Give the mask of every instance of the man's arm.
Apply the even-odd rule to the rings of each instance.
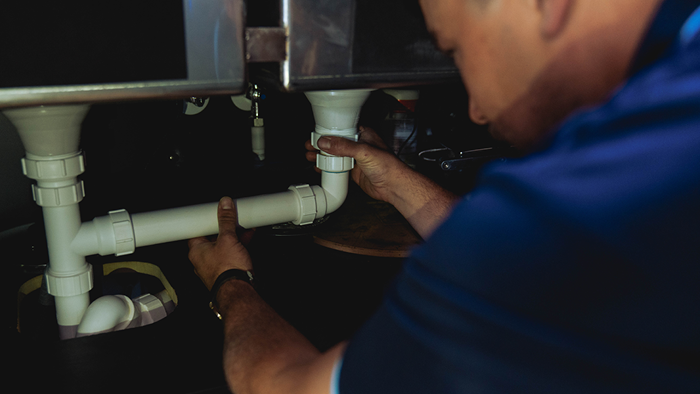
[[[370,197],[390,203],[405,217],[416,231],[425,239],[444,221],[459,197],[441,187],[430,179],[415,171],[406,165],[390,152],[372,145],[372,137],[377,135],[369,130],[362,130],[359,144],[355,142],[339,137],[323,137],[318,140],[318,145],[323,151],[333,155],[353,157],[357,163],[352,172],[353,179]],[[364,143],[363,139],[367,133],[370,137],[369,143]]]
[[[284,320],[261,299],[252,287],[243,281],[234,280],[224,283],[217,297],[224,323],[225,342],[224,347],[224,370],[229,385],[236,394],[259,393],[318,393],[329,394],[332,369],[337,359],[342,356],[345,347],[343,343],[322,354],[303,336]]]
[[[219,312],[222,316],[224,327],[224,368],[227,381],[231,390],[237,394],[280,393],[328,394],[333,366],[342,355],[345,348],[344,342],[324,353],[320,353],[308,340],[283,319],[263,301],[251,285],[246,282],[234,279],[226,282],[220,287],[216,298]],[[217,277],[227,269],[251,270],[252,266],[249,254],[236,235],[237,218],[232,200],[226,196],[220,201],[218,210],[219,236],[215,242],[210,242],[205,238],[190,239],[190,258],[197,274],[208,289],[212,287]]]

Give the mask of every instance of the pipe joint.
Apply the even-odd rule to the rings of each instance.
[[[80,152],[69,157],[60,159],[32,159],[27,157],[21,159],[23,174],[31,179],[38,180],[56,180],[76,177],[84,173],[85,169],[84,156]]]
[[[108,215],[94,218],[91,222],[87,222],[82,224],[79,231],[73,240],[71,246],[74,251],[84,256],[91,255],[97,253],[103,256],[114,254],[118,256],[130,254],[135,251],[135,235],[131,216],[125,209],[110,211]]]
[[[46,272],[45,275],[48,293],[54,296],[63,297],[69,297],[87,293],[93,288],[93,275],[92,266],[89,264],[85,264],[83,270],[71,273],[58,273],[49,268]]]
[[[299,218],[291,222],[296,225],[307,225],[313,223],[316,217],[318,212],[315,193],[309,185],[293,185],[288,188],[295,193],[299,202]]]
[[[324,154],[318,154],[316,161],[316,167],[325,172],[338,173],[346,172],[352,170],[354,167],[354,159],[351,157],[346,157],[328,156]]]
[[[135,237],[131,217],[127,211],[123,209],[119,210],[111,211],[108,213],[112,226],[112,231],[114,235],[114,255],[119,256],[130,254],[135,251]]]
[[[145,294],[137,298],[131,299],[123,295],[109,295],[100,297],[88,307],[77,329],[77,337],[80,337],[116,331],[149,325],[165,318],[169,313],[162,299],[164,297],[169,298],[166,292],[162,292],[156,295]]]
[[[84,185],[82,181],[77,181],[73,184],[60,187],[47,187],[35,185],[32,185],[32,192],[34,201],[41,207],[57,207],[77,204],[82,201],[85,196]]]

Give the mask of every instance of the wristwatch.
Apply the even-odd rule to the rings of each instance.
[[[209,303],[209,306],[218,318],[223,319],[217,308],[216,300],[217,294],[221,286],[226,282],[233,279],[245,281],[254,287],[254,277],[252,272],[238,269],[232,269],[225,271],[218,276],[211,289],[210,294],[211,299]]]

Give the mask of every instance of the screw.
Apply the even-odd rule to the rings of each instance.
[[[190,97],[187,101],[193,104],[198,107],[203,107],[205,102],[205,100],[204,98],[194,97]]]

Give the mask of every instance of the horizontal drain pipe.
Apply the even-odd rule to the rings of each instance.
[[[103,256],[113,254],[119,256],[133,253],[136,247],[146,246],[210,235],[218,233],[218,221],[217,216],[218,202],[142,213],[130,214],[124,210],[113,211],[108,214],[83,223],[71,244],[72,252],[84,256],[98,254]],[[335,211],[341,206],[347,196],[349,177],[349,172],[336,173],[322,172],[322,186],[296,185],[283,192],[236,199],[235,204],[237,210],[239,225],[247,229],[289,222],[299,225],[306,225]]]

